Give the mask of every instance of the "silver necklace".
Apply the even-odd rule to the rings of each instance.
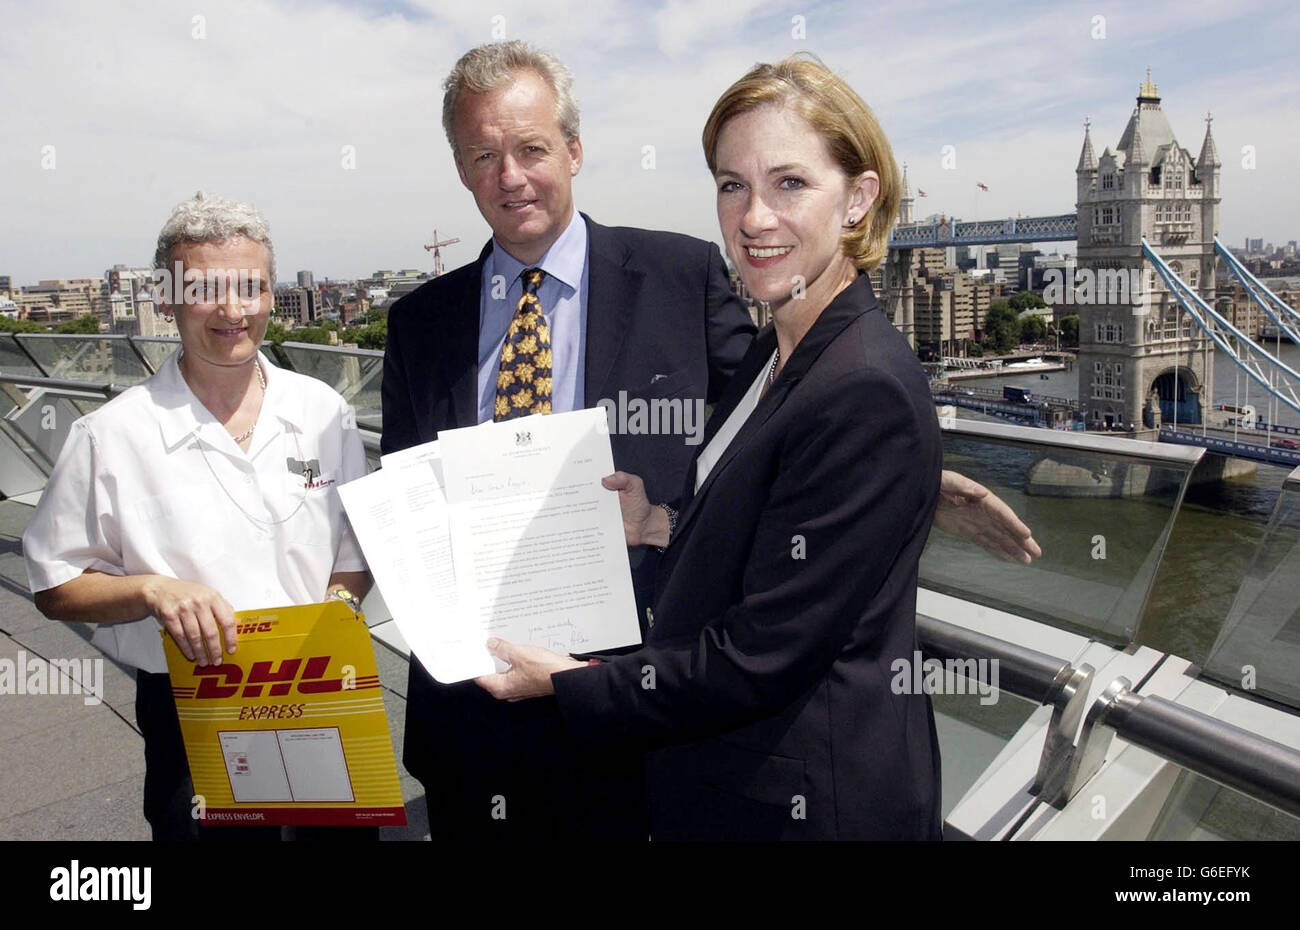
[[[259,362],[254,358],[254,366],[256,375],[262,394],[265,399],[266,389],[266,381]],[[235,437],[236,444],[240,444],[249,439],[253,435],[256,425],[256,419],[253,424],[243,433]]]
[[[196,435],[194,439],[206,466],[215,483],[220,487],[225,495],[247,519],[256,525],[264,527],[274,527],[284,524],[294,517],[303,507],[310,491],[310,477],[304,472],[305,481],[303,493],[294,509],[287,515],[277,520],[269,521],[261,519],[248,512],[232,494],[215,471],[204,447],[204,441]],[[266,383],[259,361],[255,359],[254,362],[257,378],[265,398]],[[239,437],[235,437],[235,443],[240,443],[252,435],[254,428],[250,427],[246,433]],[[302,450],[295,431],[294,441],[300,460],[304,460]],[[177,360],[178,369],[183,355],[183,351]]]
[[[203,440],[196,436],[194,440],[198,447],[202,457],[214,481],[222,490],[225,495],[245,517],[256,525],[264,527],[274,527],[286,523],[291,519],[302,509],[310,492],[310,486],[309,481],[305,482],[302,496],[293,510],[287,515],[278,520],[266,521],[248,512],[232,494],[215,471],[206,453]],[[301,458],[302,452],[299,444],[297,452]],[[298,444],[296,433],[294,444]]]
[[[264,400],[266,393],[267,384],[259,362],[255,356],[253,361],[256,377]],[[256,424],[256,419],[251,427],[246,431],[238,436],[233,437],[237,445],[251,438],[255,430]],[[181,374],[184,381],[184,373],[181,367],[181,361],[185,358],[183,348],[177,358],[177,367]]]

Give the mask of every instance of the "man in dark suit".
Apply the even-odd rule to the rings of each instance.
[[[702,431],[704,405],[716,401],[750,344],[755,327],[732,291],[717,246],[677,234],[602,226],[574,210],[571,187],[583,158],[569,72],[556,58],[517,41],[474,48],[459,61],[445,83],[443,119],[461,179],[494,232],[477,261],[426,283],[390,309],[382,391],[384,453],[435,439],[439,431],[532,412],[559,412],[602,405],[621,414],[639,405],[677,411],[674,433],[620,431],[621,415],[610,434],[616,468],[642,475],[653,500],[670,502],[679,494]],[[433,838],[468,837],[645,839],[640,753],[586,755],[567,737],[553,701],[498,703],[471,682],[442,686],[411,658],[403,764],[424,784]],[[634,586],[643,623],[660,555],[651,546],[630,550]]]

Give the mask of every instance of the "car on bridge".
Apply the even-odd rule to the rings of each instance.
[[[1292,450],[1300,450],[1300,441],[1288,438],[1278,438],[1271,442],[1271,447]]]

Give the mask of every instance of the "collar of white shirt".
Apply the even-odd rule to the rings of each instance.
[[[501,275],[512,286],[526,267],[539,267],[551,278],[566,286],[569,294],[577,289],[581,281],[587,253],[587,227],[582,217],[575,209],[568,225],[535,266],[526,266],[511,255],[493,237],[492,272]]]
[[[210,447],[223,452],[244,455],[226,428],[200,401],[186,382],[179,369],[178,363],[181,350],[167,358],[150,381],[149,386],[157,407],[157,417],[165,446],[169,452],[194,434]],[[259,359],[266,382],[266,391],[247,456],[253,458],[286,428],[296,428],[285,414],[283,399],[284,386],[279,372],[259,352]]]

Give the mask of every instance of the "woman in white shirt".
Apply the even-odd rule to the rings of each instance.
[[[236,649],[235,610],[316,602],[345,589],[362,598],[371,582],[334,486],[366,474],[364,450],[349,405],[325,383],[265,364],[258,352],[273,306],[274,256],[266,222],[252,206],[201,194],[178,206],[160,233],[154,265],[162,271],[158,308],[175,316],[182,345],[152,377],[74,423],[24,537],[24,554],[36,605],[48,618],[97,624],[92,641],[110,657],[137,670],[137,715],[146,750],[145,812],[155,839],[209,837],[237,830],[240,837],[268,836],[257,828],[199,828],[191,815],[192,791],[158,628],[170,635],[186,657],[200,665],[217,664]]]

